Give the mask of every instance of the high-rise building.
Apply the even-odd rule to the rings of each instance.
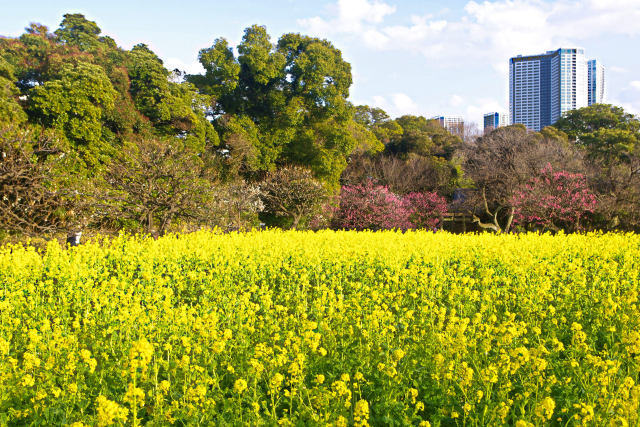
[[[588,66],[583,48],[561,48],[544,54],[528,56],[519,55],[510,59],[509,94],[510,115],[511,123],[521,123],[531,129],[538,131],[545,127],[554,123],[567,111],[580,108],[589,105],[588,83],[589,77]],[[601,71],[602,86],[604,89],[604,67]]]
[[[589,60],[587,64],[588,70],[588,105],[605,102],[606,98],[605,68],[599,61],[595,60]]]
[[[509,115],[503,112],[492,112],[484,115],[484,131],[485,133],[497,128],[509,125],[510,123],[509,119]]]
[[[461,136],[464,132],[464,119],[460,116],[436,116],[431,118],[431,120],[435,120],[442,126],[446,129],[453,134],[459,135]]]

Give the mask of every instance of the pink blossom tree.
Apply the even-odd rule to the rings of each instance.
[[[377,185],[370,180],[365,183],[342,187],[339,204],[334,219],[334,223],[337,228],[360,230],[400,229],[405,230],[410,228],[407,210],[403,208],[402,200],[385,186]]]
[[[445,199],[434,192],[413,192],[405,195],[402,200],[402,204],[408,215],[408,219],[412,228],[421,228],[432,229],[437,227],[440,223],[444,214],[447,212],[447,204]]]
[[[342,187],[339,204],[334,216],[334,225],[339,228],[362,230],[398,229],[403,230],[419,228],[427,228],[432,229],[438,225],[447,208],[445,199],[435,193],[424,193],[414,192],[401,197],[390,191],[388,187],[376,184],[370,180],[363,184]]]
[[[540,176],[535,178],[515,192],[511,202],[514,209],[514,223],[523,224],[530,224],[540,227],[544,230],[558,230],[563,228],[569,231],[575,231],[581,228],[581,221],[587,213],[593,213],[597,203],[594,195],[589,189],[584,175],[577,173],[571,173],[564,171],[554,171],[551,165],[547,164],[541,171]]]

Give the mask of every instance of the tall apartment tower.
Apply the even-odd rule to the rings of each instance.
[[[595,60],[589,60],[587,64],[588,70],[588,105],[605,102],[606,98],[605,68],[599,61]]]
[[[584,107],[589,105],[588,82],[589,78],[588,65],[583,48],[561,48],[544,54],[528,56],[518,56],[510,59],[509,91],[509,99],[511,123],[521,123],[533,130],[538,131],[545,127],[554,123],[567,111]],[[604,83],[604,73],[601,79]]]

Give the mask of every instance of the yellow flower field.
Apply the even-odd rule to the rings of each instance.
[[[244,425],[563,425],[639,425],[640,390],[640,315],[638,304],[640,266],[640,237],[632,234],[546,235],[458,235],[424,232],[292,232],[270,231],[233,234],[206,232],[166,237],[156,240],[126,237],[64,249],[52,243],[42,255],[32,248],[0,247],[0,425]]]

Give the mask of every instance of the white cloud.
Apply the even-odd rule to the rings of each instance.
[[[392,117],[396,117],[408,114],[420,114],[419,107],[411,97],[404,93],[397,92],[387,96],[376,95],[372,97],[370,105],[374,107],[382,108],[384,110]]]
[[[334,16],[332,19],[326,20],[318,16],[310,18],[298,20],[298,24],[305,28],[314,35],[326,37],[330,34],[336,33],[357,33],[363,31],[365,25],[378,24],[382,23],[384,17],[395,12],[396,7],[377,0],[338,0],[336,4],[331,7],[330,11]]]
[[[631,81],[630,84],[631,87],[635,89],[640,90],[640,81]]]
[[[463,16],[453,22],[435,18],[430,14],[411,17],[409,22],[402,25],[385,25],[384,18],[395,12],[396,7],[374,0],[339,0],[333,8],[333,15],[327,19],[318,16],[297,22],[309,32],[326,37],[336,34],[345,33],[361,39],[363,43],[373,49],[385,49],[417,51],[443,65],[458,65],[462,61],[479,60],[488,61],[501,73],[507,73],[507,58],[519,54],[533,54],[565,45],[576,45],[585,40],[610,35],[640,35],[640,0],[561,0],[551,3],[538,0],[520,0],[470,1],[465,5]]]
[[[403,93],[394,93],[392,97],[393,104],[396,110],[402,114],[410,114],[418,110],[418,105],[407,95]]]

